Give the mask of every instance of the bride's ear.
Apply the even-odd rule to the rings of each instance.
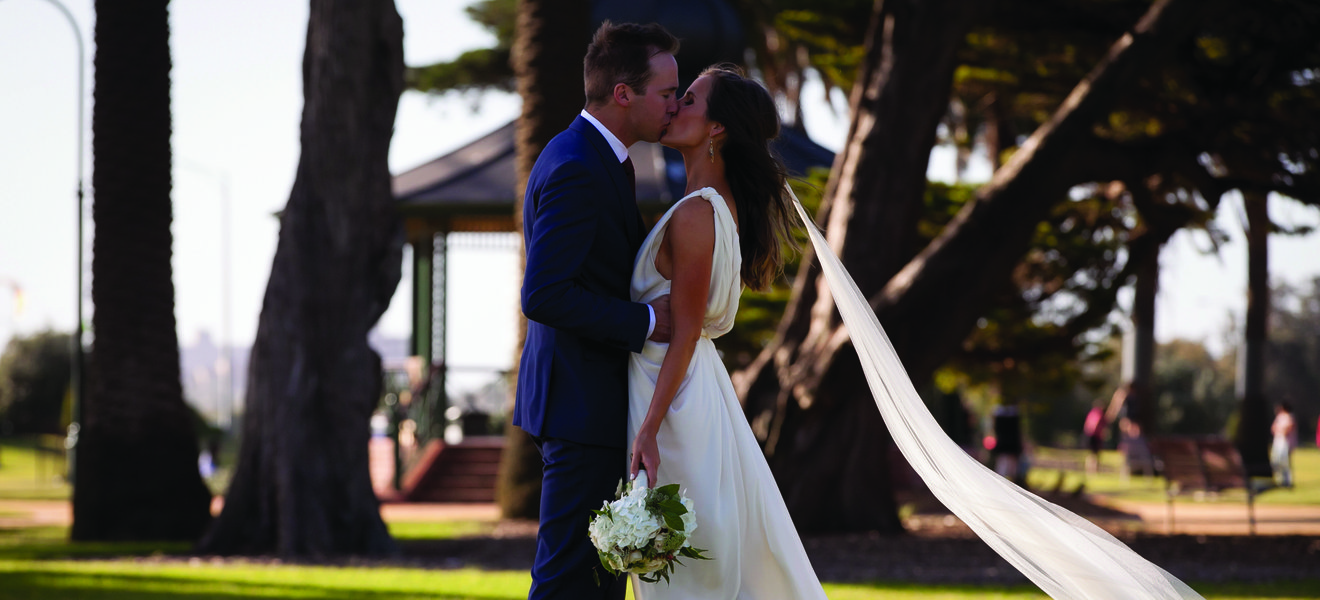
[[[710,127],[709,136],[713,138],[717,137],[725,132],[725,127],[721,123],[715,122],[711,122]]]

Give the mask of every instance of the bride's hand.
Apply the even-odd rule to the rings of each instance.
[[[660,460],[656,438],[656,432],[648,427],[643,426],[634,440],[631,456],[630,475],[630,480],[636,477],[639,470],[644,470],[648,473],[647,481],[649,487],[654,487],[658,477],[658,469]]]

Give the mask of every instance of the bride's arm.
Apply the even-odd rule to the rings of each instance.
[[[670,303],[672,329],[671,340],[659,373],[649,410],[634,441],[631,459],[630,474],[634,476],[642,465],[648,473],[648,481],[653,487],[658,478],[659,456],[656,438],[660,425],[676,393],[683,381],[701,333],[707,306],[715,240],[714,210],[710,202],[687,201],[677,209],[671,217],[661,249],[663,255],[668,247],[671,286]]]

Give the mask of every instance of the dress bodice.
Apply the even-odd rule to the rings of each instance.
[[[732,328],[741,292],[741,261],[737,225],[723,197],[712,188],[706,187],[689,194],[674,204],[660,219],[644,241],[635,262],[630,287],[632,301],[646,303],[670,292],[671,282],[660,274],[655,267],[655,262],[668,225],[675,210],[684,202],[706,200],[714,207],[715,241],[706,315],[703,325],[703,337],[716,338],[726,333]]]

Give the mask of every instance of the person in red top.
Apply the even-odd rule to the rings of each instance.
[[[1105,402],[1098,399],[1086,416],[1083,432],[1090,453],[1087,458],[1086,469],[1088,473],[1094,473],[1098,471],[1100,454],[1105,440],[1108,423],[1104,411]]]

